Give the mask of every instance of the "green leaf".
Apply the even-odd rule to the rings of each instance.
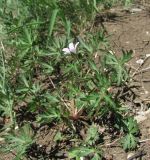
[[[117,86],[118,85],[122,84],[120,83],[127,80],[128,78],[128,72],[127,72],[125,67],[124,65],[128,60],[129,62],[129,60],[131,56],[131,52],[127,53],[123,53],[123,56],[120,58],[116,57],[115,55],[110,53],[106,55],[105,59],[105,63],[108,69],[109,67],[112,75],[110,76],[113,77],[113,78],[110,79],[113,80],[114,77],[114,82],[115,81],[117,82]]]
[[[132,50],[128,51],[126,51],[122,50],[123,54],[121,58],[122,64],[123,64],[129,61],[130,60],[131,60],[133,52]]]
[[[93,124],[88,128],[87,132],[85,142],[90,145],[96,144],[94,143],[99,139],[98,126],[97,126],[94,124]]]
[[[63,136],[62,136],[61,132],[58,131],[54,138],[54,141],[59,141],[63,140]]]
[[[50,20],[48,31],[48,35],[47,44],[48,42],[48,41],[52,34],[53,28],[54,30],[54,25],[56,21],[57,14],[59,10],[58,9],[54,9],[52,12],[52,14]]]
[[[54,96],[47,92],[45,95],[45,99],[46,97],[47,99],[51,104],[54,103],[59,102],[59,101],[56,96]]]
[[[91,67],[94,71],[99,72],[98,69],[98,68],[95,63],[96,62],[94,62],[90,60],[88,61]]]
[[[95,153],[93,158],[90,160],[102,160],[102,158],[101,154]]]
[[[50,64],[44,63],[40,63],[45,73],[48,74],[52,73],[53,69],[52,65]]]
[[[131,150],[136,148],[137,144],[137,138],[135,137],[131,134],[127,134],[123,139],[122,137],[121,143],[125,151],[126,150]]]
[[[65,19],[65,22],[64,23],[67,35],[67,39],[69,39],[70,34],[71,30],[71,24],[70,20]]]
[[[37,116],[37,121],[41,123],[49,123],[53,121],[54,120],[55,120],[59,121],[61,118],[61,114],[59,109],[52,107],[54,108],[50,107],[49,107],[47,111],[44,112],[44,113]]]
[[[93,0],[93,5],[95,10],[98,12],[98,9],[96,5],[97,5],[97,4],[96,0]]]
[[[126,132],[129,133],[136,135],[138,134],[139,130],[139,128],[136,120],[132,117],[128,117],[124,122],[126,126],[127,129]]]
[[[26,27],[24,30],[26,38],[27,42],[26,40],[27,44],[29,44],[30,47],[32,44],[31,31],[29,31]]]
[[[86,147],[76,147],[78,148],[74,148],[69,151],[69,158],[74,158],[78,159],[78,158],[87,156],[88,155],[94,151],[93,149]]]
[[[91,53],[92,52],[92,48],[87,45],[79,36],[78,39],[81,44],[87,51]]]
[[[29,88],[29,84],[26,77],[24,76],[26,75],[21,75],[21,78],[24,83],[26,88]]]

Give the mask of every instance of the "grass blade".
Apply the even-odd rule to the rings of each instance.
[[[48,43],[48,41],[52,34],[53,28],[54,28],[54,24],[55,24],[58,11],[58,9],[54,9],[52,12],[52,16],[51,16],[48,30],[47,45]]]

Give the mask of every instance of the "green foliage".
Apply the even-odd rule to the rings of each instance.
[[[37,121],[41,123],[49,123],[55,120],[60,120],[61,119],[61,115],[59,110],[58,109],[53,107],[54,108],[50,108],[49,106],[48,110],[47,110],[42,114],[41,114],[37,117]]]
[[[135,0],[124,0],[123,2],[126,7],[130,6],[134,1]]]
[[[128,119],[124,121],[125,125],[124,129],[125,129],[126,136],[124,138],[123,137],[121,142],[122,144],[124,149],[127,150],[131,150],[136,148],[137,146],[138,139],[135,137],[137,136],[139,132],[139,128],[137,122],[133,119],[135,118],[130,117],[128,118],[126,118]]]
[[[10,86],[8,84],[8,73],[7,73],[9,69],[7,67],[6,60],[4,55],[4,51],[2,50],[0,50],[0,60],[1,58],[0,63],[0,94],[1,98],[0,103],[0,113],[2,116],[6,116],[6,117],[10,118],[10,125],[14,123],[14,119],[13,104],[14,102],[13,97]]]
[[[51,37],[53,29],[54,29],[54,25],[57,17],[58,9],[54,9],[52,12],[52,16],[51,16],[48,30],[48,38]],[[48,40],[47,41],[48,43]]]
[[[137,138],[132,134],[131,133],[127,134],[124,138],[123,137],[121,142],[124,149],[125,150],[131,150],[136,148],[137,146],[137,141],[138,143]]]
[[[98,127],[94,124],[93,124],[88,128],[86,137],[85,142],[90,145],[96,144],[95,143],[99,138]]]
[[[101,152],[96,150],[97,149],[85,147],[76,147],[78,148],[73,148],[73,149],[69,151],[69,158],[76,158],[74,159],[79,160],[82,158],[80,157],[85,157],[91,154],[92,156],[91,160],[101,160],[102,156],[101,158]]]
[[[117,85],[120,85],[122,82],[127,80],[128,78],[128,73],[124,67],[125,63],[129,61],[131,59],[132,51],[127,52],[123,51],[123,55],[119,58],[117,57],[112,53],[107,54],[106,57],[106,62],[105,62],[108,67],[110,66],[111,70],[109,71],[112,72],[112,78],[113,76],[112,80],[114,77],[114,81],[117,82]],[[117,74],[117,78],[116,76]]]
[[[61,132],[58,131],[54,138],[54,141],[58,142],[59,141],[63,140],[63,136],[62,136]]]
[[[34,133],[33,132],[30,126],[28,125],[24,125],[19,131],[18,133],[16,130],[16,133],[6,135],[5,138],[6,143],[7,143],[9,144],[5,147],[7,148],[3,148],[4,151],[9,153],[11,151],[15,151],[16,153],[16,155],[15,160],[19,160],[19,159],[23,158],[23,157],[25,154],[27,150],[34,141],[33,140]]]

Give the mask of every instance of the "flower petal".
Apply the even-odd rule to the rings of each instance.
[[[71,43],[73,42],[69,43],[69,49],[75,48],[73,43]]]
[[[71,53],[69,49],[67,48],[63,48],[63,50],[61,50],[65,53],[63,54],[70,54]]]
[[[69,47],[70,52],[75,53],[76,53],[76,51],[75,47],[73,43],[71,43],[70,42]]]

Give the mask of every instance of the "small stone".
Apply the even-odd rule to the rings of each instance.
[[[40,144],[39,147],[41,148],[43,145]]]
[[[127,159],[128,159],[134,155],[134,153],[130,153],[127,155]]]
[[[148,58],[149,56],[150,58],[150,54],[149,54],[144,55]]]
[[[143,59],[140,59],[136,61],[136,63],[141,65],[142,63],[143,65],[144,61]]]
[[[0,137],[0,142],[5,141],[5,139]]]
[[[132,8],[131,11],[132,13],[137,12],[141,12],[143,10],[140,8]]]
[[[149,94],[149,92],[147,91],[145,91],[145,94]]]

